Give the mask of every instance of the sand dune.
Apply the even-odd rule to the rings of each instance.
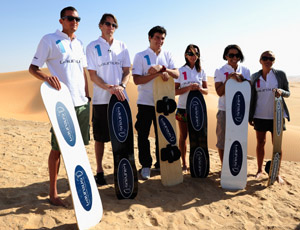
[[[243,190],[234,192],[223,190],[220,186],[220,164],[215,147],[215,119],[218,98],[214,91],[213,79],[209,78],[209,95],[205,96],[208,110],[209,132],[209,141],[211,168],[208,178],[204,179],[191,179],[190,174],[184,175],[184,183],[171,187],[164,187],[160,181],[160,175],[152,171],[151,180],[145,181],[139,180],[139,189],[137,197],[133,200],[117,200],[114,190],[113,179],[113,160],[110,143],[106,144],[106,150],[104,160],[104,166],[108,181],[108,185],[99,188],[104,210],[103,220],[92,229],[267,229],[300,229],[300,189],[298,173],[300,169],[299,157],[297,153],[297,149],[300,142],[300,122],[297,118],[300,107],[300,83],[295,82],[291,83],[291,98],[287,99],[292,119],[287,125],[288,130],[284,134],[283,148],[285,161],[282,162],[281,172],[287,183],[282,186],[276,183],[271,187],[266,188],[267,174],[257,181],[254,177],[256,170],[256,159],[248,155],[248,176],[247,187]],[[0,74],[0,194],[0,229],[76,229],[76,221],[72,205],[66,209],[49,205],[48,198],[48,176],[47,161],[50,148],[50,124],[40,96],[39,89],[41,82],[30,76],[26,70],[19,72]],[[64,165],[60,167],[58,186],[60,196],[71,204],[71,197]],[[136,101],[137,95],[136,86],[131,82],[128,87],[133,119],[136,115]],[[86,148],[93,172],[97,169],[94,154],[94,140]],[[249,126],[249,155],[255,154],[255,132]],[[141,168],[137,159],[137,143],[135,138],[135,152],[137,168]],[[268,141],[267,154],[271,153],[270,137]],[[152,137],[152,154],[154,158],[154,145]]]
[[[21,120],[44,121],[48,121],[48,117],[44,108],[40,95],[39,89],[41,82],[30,75],[28,71],[21,71],[17,72],[0,74],[0,84],[1,90],[0,105],[0,117],[9,118],[13,118]],[[284,132],[283,142],[284,160],[293,160],[300,161],[300,156],[297,151],[297,143],[300,143],[300,119],[297,119],[300,109],[300,82],[290,82],[291,98],[286,99],[291,115],[291,122],[287,122],[287,132]],[[209,78],[209,94],[205,98],[207,106],[208,116],[208,144],[210,149],[215,149],[216,139],[215,129],[216,127],[216,118],[218,97],[215,92],[213,78]],[[134,84],[131,80],[127,88],[132,112],[132,116],[135,122],[137,111],[136,101],[137,99],[137,88]],[[249,126],[248,149],[248,155],[255,156],[256,141],[255,132],[251,126]],[[270,159],[272,151],[271,137],[270,135],[267,136],[266,157]],[[89,89],[92,94],[92,83],[89,81]],[[154,135],[153,129],[150,135]]]

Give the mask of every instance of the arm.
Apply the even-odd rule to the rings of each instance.
[[[49,75],[51,76],[49,76],[42,71],[38,66],[31,64],[29,68],[29,72],[35,77],[40,80],[48,82],[52,87],[58,90],[62,89],[61,88],[60,82],[58,78],[55,76]]]
[[[199,91],[204,95],[207,95],[208,93],[207,81],[202,81],[202,87],[199,87]]]
[[[90,101],[89,91],[88,84],[87,74],[86,71],[87,71],[86,68],[84,68],[84,72],[85,86],[85,92],[87,99],[88,97]]]
[[[279,71],[281,72],[278,72],[279,77],[280,76],[282,84],[281,88],[276,89],[275,94],[276,97],[282,96],[283,97],[289,97],[290,95],[289,85],[286,75],[283,71]]]
[[[175,95],[181,95],[187,92],[195,90],[198,90],[203,94],[207,95],[208,93],[207,87],[207,83],[205,81],[205,86],[204,88],[204,84],[202,88],[199,84],[195,83],[193,83],[186,87],[180,88],[180,83],[175,83]]]
[[[123,101],[126,99],[124,92],[125,88],[119,85],[120,86],[113,86],[115,87],[114,92],[115,95],[117,96],[118,100]],[[123,74],[122,78],[121,83],[122,84],[126,86],[129,80],[130,76],[130,67],[123,67],[122,70],[123,70]]]
[[[229,79],[233,79],[238,82],[242,82],[242,81],[246,80],[243,76],[243,75],[238,73],[232,72],[234,73],[229,74],[227,79],[226,79],[224,83],[222,82],[215,82],[215,89],[218,95],[218,96],[222,97],[221,96],[225,95],[225,87],[226,83]],[[250,83],[248,80],[247,81]]]
[[[154,73],[156,74],[142,75],[133,74],[133,78],[134,82],[136,85],[145,84],[157,77],[158,76],[162,74],[160,73]]]
[[[174,68],[175,69],[170,69],[163,67],[165,66],[159,65],[154,65],[156,66],[151,66],[148,71],[149,74],[162,73],[168,73],[166,74],[167,76],[165,77],[174,77],[172,78],[177,79],[179,77],[179,73],[178,69]]]
[[[125,100],[125,96],[123,92],[124,88],[120,86],[116,85],[107,84],[102,78],[98,76],[96,71],[94,70],[88,70],[90,75],[91,81],[93,82],[101,88],[110,92],[110,94],[114,94],[117,96],[118,100],[122,100],[121,101]],[[123,75],[124,77],[124,72]],[[128,76],[129,78],[129,73]],[[129,68],[128,69],[129,71]]]

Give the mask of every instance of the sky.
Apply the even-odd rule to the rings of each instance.
[[[136,53],[145,50],[149,45],[147,34],[152,27],[159,25],[166,28],[167,34],[163,48],[171,52],[179,69],[184,63],[184,52],[188,44],[195,44],[200,47],[201,59],[201,65],[208,76],[213,76],[215,69],[220,67],[226,63],[222,58],[225,47],[230,44],[236,44],[240,46],[245,57],[243,65],[250,69],[252,74],[261,68],[259,57],[263,51],[272,50],[277,58],[273,67],[285,71],[288,76],[300,76],[300,56],[300,0],[294,0],[205,0],[152,0],[148,1],[142,0],[118,0],[114,1],[92,0],[1,0],[0,9],[0,26],[1,30],[0,43],[0,73],[27,70],[35,53],[39,41],[45,34],[52,33],[61,28],[59,21],[60,12],[64,7],[73,6],[77,9],[81,20],[76,35],[86,46],[101,35],[98,25],[101,16],[105,13],[113,13],[118,20],[119,27],[113,37],[126,43],[132,63]]]

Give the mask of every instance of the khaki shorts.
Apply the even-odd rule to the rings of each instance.
[[[225,139],[226,117],[226,112],[224,111],[218,110],[216,117],[217,117],[217,124],[216,128],[217,142],[216,147],[219,149],[224,150]]]
[[[86,104],[81,106],[75,107],[75,110],[80,128],[84,144],[87,145],[89,144],[90,136],[90,126],[89,122],[90,116],[90,104],[89,102]],[[51,128],[50,132],[52,133],[51,138],[51,144],[52,150],[60,151],[58,144],[56,137],[53,131],[53,128]]]

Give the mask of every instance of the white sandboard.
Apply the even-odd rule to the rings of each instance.
[[[57,90],[53,88],[46,82],[41,85],[41,95],[57,139],[64,162],[69,182],[77,223],[79,229],[87,229],[99,223],[102,217],[103,211],[102,204],[99,193],[89,162],[84,144],[70,93],[66,85],[61,82],[61,90]]]
[[[225,88],[226,118],[225,144],[221,177],[221,184],[222,188],[231,190],[235,190],[244,189],[246,185],[247,181],[247,148],[248,126],[248,121],[250,98],[250,86],[249,82],[245,81],[240,83],[234,80],[229,79],[226,84]]]

